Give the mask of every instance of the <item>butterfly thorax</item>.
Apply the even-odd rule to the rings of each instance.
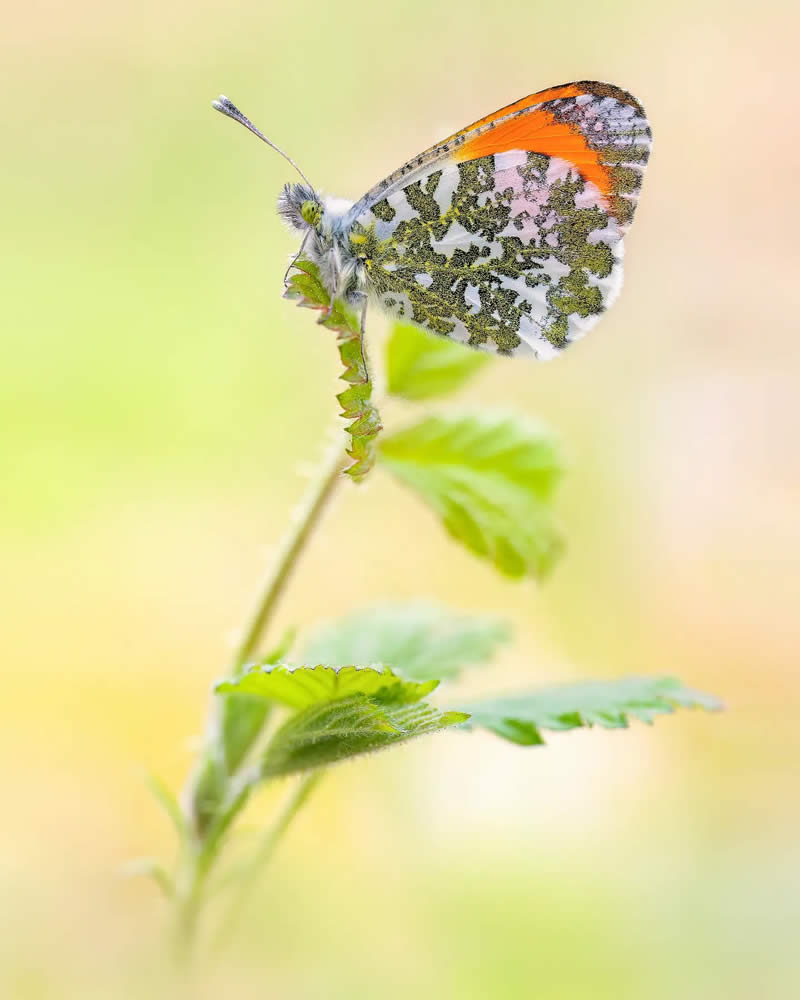
[[[341,199],[323,198],[309,186],[297,183],[285,185],[278,199],[278,213],[291,228],[304,235],[300,252],[318,267],[321,280],[331,297],[351,301],[358,297],[365,284],[365,268],[350,240],[351,223],[348,217],[351,203]]]

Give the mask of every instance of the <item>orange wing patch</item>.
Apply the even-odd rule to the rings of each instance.
[[[534,94],[529,95],[475,122],[466,128],[456,133],[447,140],[453,139],[506,116],[547,101],[570,97],[575,97],[585,92],[581,84],[571,83],[564,85],[553,87]]]
[[[557,121],[551,113],[542,109],[528,114],[515,116],[484,132],[454,150],[453,157],[457,162],[475,159],[514,149],[529,151],[563,159],[573,163],[584,178],[594,183],[604,196],[609,197],[614,191],[614,179],[610,170],[603,164],[600,153],[590,147],[580,130],[574,125]],[[574,95],[559,93],[558,97]],[[541,103],[537,94],[537,99],[534,103]],[[547,96],[546,100],[555,99]]]
[[[527,96],[475,122],[424,151],[396,170],[368,192],[353,209],[354,217],[395,190],[426,176],[448,160],[458,164],[513,150],[520,150],[567,162],[599,191],[605,207],[623,227],[627,227],[632,220],[644,170],[651,148],[651,134],[643,107],[630,93],[614,85],[598,81],[578,81],[550,88]]]
[[[482,118],[447,138],[441,145],[449,144],[453,140],[490,123],[514,113],[549,101],[579,96],[583,94],[590,94],[596,97],[611,97],[624,104],[631,105],[638,113],[645,113],[639,101],[626,91],[613,85],[597,81],[579,81],[552,87],[527,96]]]

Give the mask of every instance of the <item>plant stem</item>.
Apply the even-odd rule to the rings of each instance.
[[[258,592],[258,596],[232,657],[231,666],[235,673],[254,655],[273,610],[284,590],[297,561],[298,556],[312,533],[329,498],[339,480],[347,458],[343,443],[338,440],[323,458],[319,468],[295,514],[293,524],[281,543],[274,560],[268,569]]]
[[[289,530],[283,539],[259,589],[256,601],[231,658],[230,671],[237,674],[256,653],[271,616],[296,566],[300,555],[319,521],[327,502],[341,478],[347,458],[344,442],[340,436],[325,454],[295,513]],[[218,856],[225,834],[248,800],[251,789],[258,780],[258,775],[241,775],[229,790],[227,798],[208,830],[202,835],[187,838],[184,847],[184,864],[176,889],[178,954],[184,962],[188,957],[194,937],[206,878]],[[266,850],[268,856],[296,812],[304,802],[315,782],[309,778],[298,786],[295,794],[279,817],[258,855],[259,860]],[[191,818],[187,817],[187,825],[191,826]],[[192,791],[190,778],[189,801]]]

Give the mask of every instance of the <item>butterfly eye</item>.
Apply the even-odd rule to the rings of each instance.
[[[306,200],[301,204],[300,212],[303,219],[309,226],[316,227],[320,221],[322,216],[322,208],[319,203],[311,200]]]

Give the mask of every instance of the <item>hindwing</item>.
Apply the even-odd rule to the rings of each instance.
[[[524,99],[452,136],[391,175],[353,207],[348,222],[351,247],[364,265],[369,290],[390,314],[480,349],[547,358],[588,331],[618,294],[622,281],[623,235],[631,222],[650,148],[650,130],[640,105],[629,95],[607,84],[570,84]]]

